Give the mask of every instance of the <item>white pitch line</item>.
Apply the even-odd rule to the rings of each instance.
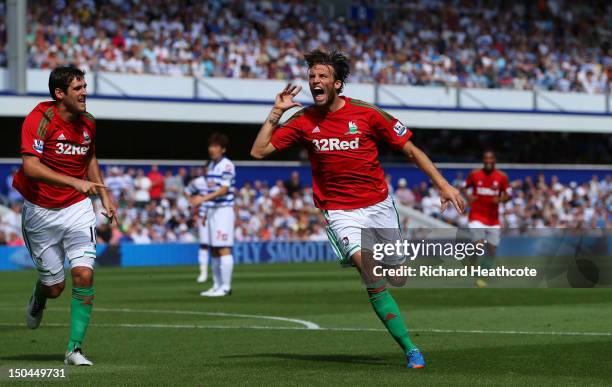
[[[197,315],[208,316],[235,317],[244,318],[261,319],[279,321],[289,322],[303,325],[305,329],[311,329],[316,330],[322,328],[317,324],[310,321],[298,319],[288,318],[277,316],[258,315],[240,314],[220,312],[209,312],[180,310],[158,310],[154,309],[146,310],[123,308],[116,309],[112,308],[95,307],[94,312],[132,313],[157,314]],[[50,310],[61,311],[69,311],[69,308],[54,308]],[[0,308],[1,309],[16,309],[14,308]]]
[[[386,329],[378,328],[355,328],[333,327],[320,327],[315,329],[311,329],[304,327],[291,327],[269,326],[245,325],[232,326],[222,325],[173,324],[134,324],[124,323],[118,324],[94,323],[89,325],[95,327],[118,328],[136,328],[140,329],[144,328],[165,329],[242,329],[265,330],[292,330],[315,331],[338,331],[361,332],[386,332]],[[565,332],[561,331],[512,331],[464,330],[434,329],[411,329],[410,332],[419,333],[472,334],[528,335],[576,336],[589,336],[612,337],[612,332],[577,332],[569,331]],[[0,322],[0,326],[9,327],[25,327],[25,323],[8,323]],[[45,326],[56,327],[69,327],[69,324],[63,323],[44,323]]]
[[[95,308],[95,311],[126,313],[142,313],[165,314],[194,315],[213,316],[233,317],[246,318],[261,319],[290,322],[303,325],[307,329],[320,329],[319,325],[313,322],[305,320],[288,318],[276,316],[258,315],[239,314],[219,312],[184,311],[174,310],[143,310],[123,308],[119,309],[107,308]]]

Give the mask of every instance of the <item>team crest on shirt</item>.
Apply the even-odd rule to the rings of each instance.
[[[358,129],[358,128],[357,124],[352,121],[349,121],[348,124],[348,132],[344,134],[347,135],[361,134],[361,133]]]
[[[85,145],[87,145],[91,143],[91,139],[88,132],[86,131],[83,132],[83,137],[84,139],[82,144]]]
[[[34,140],[33,148],[35,151],[42,154],[43,153],[44,145],[44,141],[37,139]]]
[[[398,136],[404,136],[407,132],[407,128],[398,120],[394,126],[393,125],[393,129],[397,135]]]

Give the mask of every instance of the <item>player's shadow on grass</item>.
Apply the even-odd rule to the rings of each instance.
[[[286,360],[311,361],[330,362],[349,363],[356,364],[354,363],[373,365],[385,365],[385,359],[380,357],[357,355],[331,354],[302,354],[280,353],[259,353],[261,354],[223,356],[223,358],[274,358]]]
[[[59,361],[63,361],[63,356],[56,354],[21,354],[23,355],[5,356],[0,356],[0,361],[4,360],[7,361],[25,361],[38,362]]]

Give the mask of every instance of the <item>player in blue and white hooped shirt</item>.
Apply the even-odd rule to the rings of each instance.
[[[214,133],[210,136],[208,142],[208,150],[210,161],[206,168],[206,174],[193,180],[187,188],[187,192],[191,195],[190,202],[193,206],[200,206],[199,213],[202,221],[199,226],[200,242],[199,258],[200,268],[200,275],[197,282],[205,282],[207,278],[207,270],[209,255],[212,256],[213,287],[201,293],[202,296],[216,297],[230,295],[233,264],[232,250],[234,238],[234,225],[235,221],[234,204],[235,166],[229,159],[224,156],[229,141],[226,135]]]

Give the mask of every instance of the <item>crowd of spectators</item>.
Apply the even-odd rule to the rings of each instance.
[[[186,0],[43,0],[29,3],[27,11],[27,52],[29,68],[51,68],[62,64],[73,63],[86,70],[114,72],[237,78],[294,79],[306,76],[302,52],[317,48],[339,48],[352,58],[352,82],[377,82],[386,84],[437,85],[488,88],[532,89],[602,93],[609,89],[612,78],[611,28],[612,3],[604,0],[543,0],[528,2],[471,0],[355,1],[346,9],[338,9],[321,2],[250,0],[222,0],[208,1]],[[0,67],[6,65],[6,4],[0,0]]]
[[[154,164],[147,173],[141,168],[114,166],[106,169],[105,182],[119,206],[118,216],[121,223],[109,225],[107,220],[101,213],[102,208],[98,199],[94,201],[98,219],[97,233],[99,242],[111,243],[128,242],[143,244],[167,242],[197,243],[197,224],[202,221],[190,206],[184,191],[190,180],[204,172],[201,167],[169,169],[162,172]],[[587,182],[563,184],[554,176],[548,182],[541,174],[534,177],[529,176],[511,182],[512,199],[500,207],[501,221],[504,228],[520,230],[535,228],[612,228],[612,175],[607,175],[601,179],[597,175]],[[236,216],[235,237],[237,241],[300,240],[326,241],[325,222],[321,212],[314,207],[311,188],[303,183],[298,172],[294,172],[285,180],[277,180],[273,185],[259,179],[236,188]],[[409,187],[405,178],[398,178],[394,185],[389,175],[389,187],[398,206],[414,208],[428,215],[462,227],[467,226],[467,214],[459,215],[452,207],[441,215],[438,191],[425,182]],[[0,244],[23,245],[21,233],[21,198],[16,191],[8,189],[7,203],[0,215]],[[459,173],[452,183],[460,188],[465,180]],[[404,227],[410,224],[410,218],[402,217]],[[10,186],[12,175],[5,181]]]
[[[597,175],[593,175],[590,181],[579,183],[573,181],[568,184],[561,184],[554,174],[548,182],[542,173],[534,177],[528,175],[523,179],[518,179],[510,182],[512,194],[509,201],[499,206],[501,227],[522,232],[531,229],[556,228],[584,229],[595,228],[612,228],[612,175],[607,175],[602,179]],[[415,208],[428,215],[460,227],[467,227],[469,209],[463,214],[458,214],[453,207],[440,214],[440,198],[436,189],[425,183],[409,188],[405,179],[400,178],[394,196],[399,205]],[[465,180],[463,174],[458,173],[452,184],[461,190]]]

